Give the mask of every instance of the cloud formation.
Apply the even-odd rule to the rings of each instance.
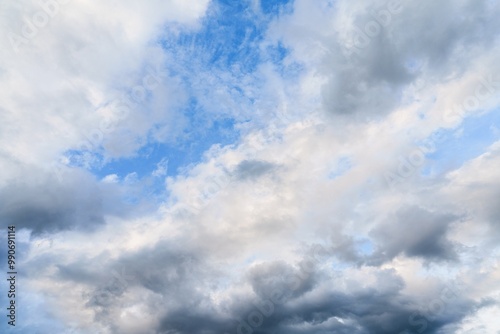
[[[49,1],[2,4],[0,91],[3,103],[0,109],[0,228],[17,225],[20,275],[19,326],[13,329],[1,322],[2,331],[17,333],[127,334],[288,333],[496,333],[500,328],[496,319],[500,298],[498,210],[500,142],[498,108],[500,104],[499,29],[500,3],[484,0],[424,2],[374,0],[362,3],[345,0],[244,1],[237,3],[223,0],[119,2]]]

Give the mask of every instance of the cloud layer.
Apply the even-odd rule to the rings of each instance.
[[[8,225],[17,225],[20,275],[19,324],[14,330],[2,322],[2,331],[17,333],[107,333],[112,334],[303,333],[497,333],[500,329],[497,319],[500,297],[498,206],[500,148],[498,107],[500,102],[499,25],[500,3],[486,0],[423,2],[397,1],[242,1],[107,1],[97,4],[50,0],[2,4],[0,91],[3,103],[0,109],[0,221],[3,232]]]

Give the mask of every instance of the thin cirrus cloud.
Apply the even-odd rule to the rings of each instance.
[[[430,2],[392,1],[245,1],[237,3],[223,0],[119,2],[49,1],[2,4],[0,83],[2,103],[0,110],[0,226],[17,225],[20,275],[18,326],[11,328],[3,321],[1,331],[17,333],[409,333],[496,333],[500,328],[495,316],[500,300],[498,254],[498,189],[500,69],[497,65],[500,5],[494,1],[472,0]]]

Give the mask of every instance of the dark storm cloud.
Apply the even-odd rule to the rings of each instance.
[[[150,311],[160,321],[155,333],[197,334],[222,333],[233,334],[245,326],[249,326],[249,316],[260,310],[276,291],[282,291],[280,302],[273,303],[273,314],[262,316],[262,323],[252,329],[254,334],[273,334],[346,333],[356,334],[381,333],[440,333],[476,310],[478,305],[464,298],[457,291],[445,300],[438,293],[435,301],[400,293],[404,287],[404,281],[392,270],[379,270],[374,273],[376,284],[369,286],[354,286],[347,291],[338,289],[328,274],[318,272],[316,268],[305,271],[300,269],[302,262],[294,266],[283,261],[267,262],[248,268],[244,276],[253,293],[249,295],[232,295],[225,300],[222,308],[214,303],[209,293],[220,283],[219,268],[210,265],[200,249],[190,249],[181,241],[171,243],[161,242],[141,250],[123,254],[115,260],[94,261],[78,259],[75,263],[59,266],[59,278],[85,284],[90,287],[86,296],[87,306],[95,312],[95,320],[110,327],[113,333],[120,333],[120,328],[116,324],[116,315],[123,307],[123,299],[126,292],[139,287],[146,289],[160,297],[161,302],[149,300]],[[452,248],[446,238],[446,231],[456,217],[452,215],[435,213],[416,207],[408,207],[397,212],[383,225],[373,231],[373,236],[379,244],[372,262],[381,262],[399,254],[428,258],[441,257],[447,258]],[[317,264],[328,266],[327,251]],[[82,268],[100,267],[99,271],[90,272]],[[346,247],[355,252],[352,239]],[[439,301],[437,312],[435,305]],[[109,273],[105,278],[102,273]]]
[[[228,315],[224,316],[199,305],[180,308],[164,317],[157,333],[200,333],[238,333],[273,334],[347,333],[354,334],[411,333],[416,332],[434,334],[446,327],[458,322],[466,316],[474,312],[480,305],[461,297],[456,288],[446,289],[443,285],[433,299],[422,299],[418,297],[411,297],[401,292],[404,287],[403,280],[392,270],[380,270],[374,273],[376,284],[371,286],[354,286],[347,292],[338,290],[334,284],[328,285],[324,276],[323,282],[306,279],[311,285],[307,290],[275,301],[269,296],[265,296],[272,288],[284,291],[293,289],[287,281],[293,267],[281,262],[275,262],[262,265],[249,271],[248,279],[257,296],[235,297],[225,305],[228,310]]]
[[[195,250],[189,250],[186,244],[182,250],[177,244],[172,244],[165,242],[161,242],[151,247],[138,252],[124,255],[112,264],[112,269],[125,272],[130,278],[130,283],[140,285],[147,289],[156,293],[169,294],[179,297],[188,297],[193,291],[190,289],[192,285],[204,285],[203,278],[209,279],[210,274],[203,262],[202,252]]]
[[[18,229],[25,228],[32,230],[34,235],[75,228],[89,229],[104,223],[102,201],[99,188],[94,180],[89,176],[83,173],[75,173],[61,182],[55,177],[51,177],[43,174],[37,175],[29,175],[24,179],[13,180],[0,189],[0,220],[3,225],[15,224]]]
[[[434,213],[418,207],[408,207],[401,209],[397,212],[384,223],[375,228],[371,233],[376,243],[377,247],[374,253],[370,258],[368,262],[372,264],[379,264],[388,261],[401,254],[410,257],[419,257],[429,260],[452,260],[457,258],[456,250],[456,246],[449,241],[446,236],[451,223],[459,219],[455,215],[443,213]]]
[[[182,308],[170,313],[162,319],[159,327],[157,333],[176,333],[181,334],[185,333],[200,334],[221,334],[229,332],[230,334],[232,327],[228,319],[219,316],[214,312],[199,312],[193,309]]]
[[[156,244],[138,251],[123,254],[118,258],[113,260],[107,259],[81,260],[77,262],[59,267],[58,274],[60,279],[84,283],[88,286],[86,294],[86,306],[94,312],[96,321],[113,328],[113,333],[121,333],[116,324],[116,312],[120,312],[125,294],[133,291],[149,291],[148,295],[152,295],[161,297],[160,301],[150,301],[151,314],[159,318],[163,330],[175,330],[180,333],[198,333],[195,328],[219,328],[228,322],[223,318],[218,319],[216,313],[210,308],[211,302],[207,293],[214,282],[214,274],[218,270],[209,268],[200,250],[191,249],[182,242],[176,243],[162,241]],[[85,268],[99,267],[98,271],[89,272],[78,268],[82,263],[93,262]],[[200,303],[209,307],[200,307]],[[182,250],[179,244],[183,245]]]
[[[330,256],[344,263],[359,266],[367,265],[372,266],[379,266],[394,259],[396,256],[417,257],[427,261],[457,261],[460,245],[452,242],[447,238],[448,231],[453,224],[461,220],[459,216],[445,212],[432,212],[416,206],[407,206],[396,210],[394,214],[388,214],[365,238],[357,238],[334,231],[330,236],[330,244],[323,249]]]
[[[105,223],[104,215],[125,216],[131,213],[131,206],[123,200],[124,188],[115,184],[98,182],[89,172],[76,169],[67,169],[62,175],[37,169],[25,170],[25,177],[11,180],[0,188],[0,226],[4,227],[13,223],[18,229],[25,228],[32,231],[32,237],[60,231],[75,229],[83,231],[90,231]],[[135,189],[128,189],[128,194],[132,193]]]
[[[318,298],[289,307],[286,306],[280,311],[256,333],[295,333],[299,334],[314,333],[330,333],[334,332],[359,334],[406,333],[422,332],[429,333],[438,333],[443,327],[461,320],[465,316],[471,313],[476,308],[473,302],[460,302],[460,308],[456,308],[451,312],[441,311],[428,317],[424,314],[420,314],[417,308],[412,308],[412,300],[404,297],[395,291],[386,293],[371,289],[350,294],[330,292],[325,294]],[[443,308],[449,306],[444,304]]]
[[[155,333],[197,334],[226,333],[246,333],[244,328],[250,328],[256,334],[279,334],[340,333],[363,334],[424,332],[431,334],[457,323],[466,316],[473,313],[480,305],[462,297],[463,284],[458,286],[441,284],[430,298],[404,293],[405,283],[395,270],[372,268],[366,273],[367,283],[354,284],[340,271],[320,271],[317,265],[329,267],[327,251],[311,265],[306,258],[294,265],[281,261],[265,262],[247,269],[242,281],[233,284],[249,285],[253,292],[231,294],[216,303],[210,292],[219,285],[224,272],[208,260],[201,250],[187,247],[182,241],[166,242],[162,241],[150,247],[124,254],[116,259],[109,258],[99,261],[95,259],[79,260],[72,264],[58,266],[60,279],[83,283],[89,287],[86,294],[86,306],[95,312],[95,320],[108,327],[115,333],[122,333],[115,317],[122,311],[126,294],[135,291],[144,295],[138,288],[149,290],[157,298],[146,298],[150,312],[159,321]],[[88,271],[77,267],[93,268],[91,264],[100,270]]]
[[[258,305],[262,304],[262,301],[278,292],[280,303],[296,299],[312,289],[315,284],[315,277],[313,268],[307,271],[301,270],[302,262],[297,268],[282,261],[278,261],[255,266],[248,270],[246,277],[254,292],[254,295],[247,295],[238,297],[234,296],[231,300],[227,300],[224,306],[226,314],[220,314],[215,307],[196,305],[181,305],[174,313],[170,313],[163,317],[158,333],[191,333],[195,334],[210,333],[237,333],[240,326],[244,326],[247,315],[253,313]]]
[[[314,287],[316,278],[314,274],[314,268],[308,268],[305,263],[301,263],[302,267],[296,268],[282,261],[277,261],[258,265],[251,268],[248,274],[248,281],[251,285],[254,292],[259,298],[267,298],[272,295],[274,291],[282,290],[285,293],[279,298],[285,300],[292,299],[302,295]],[[283,290],[283,286],[288,286],[287,292]]]
[[[491,48],[499,35],[500,25],[497,16],[500,4],[485,0],[454,1],[447,0],[436,2],[421,2],[401,1],[399,9],[382,22],[384,26],[378,23],[374,13],[387,12],[388,8],[387,1],[375,1],[370,3],[359,13],[354,21],[352,44],[345,46],[334,39],[326,43],[328,49],[336,50],[336,57],[328,59],[324,65],[329,81],[323,88],[324,101],[328,111],[334,114],[347,115],[357,118],[362,115],[370,117],[386,114],[392,110],[399,101],[402,90],[405,86],[419,78],[429,82],[440,80],[453,73],[456,74],[467,69],[473,48]],[[370,33],[366,27],[370,27],[370,23],[380,28]],[[426,77],[422,77],[423,71],[427,72]],[[332,71],[329,75],[328,68]]]
[[[335,291],[335,286],[329,291],[277,307],[276,314],[268,319],[256,333],[329,333],[333,332],[361,334],[396,333],[404,332],[408,333],[417,332],[436,333],[445,326],[455,323],[475,310],[476,304],[458,297],[442,300],[419,301],[402,295],[401,290],[403,286],[402,280],[394,275],[391,271],[380,271],[376,286],[365,288],[360,287],[350,293]],[[433,308],[430,304],[438,306]]]
[[[237,179],[244,180],[251,180],[257,178],[270,172],[277,167],[275,165],[266,161],[254,160],[244,160],[237,165],[234,172]]]

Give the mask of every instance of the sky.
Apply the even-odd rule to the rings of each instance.
[[[339,0],[102,0],[26,0],[0,1],[0,265],[7,278],[8,225],[16,227],[16,324],[8,325],[9,281],[0,280],[1,332],[29,334],[323,334],[414,334],[500,334],[500,206],[500,63],[500,2],[492,0],[371,0],[361,1]]]

